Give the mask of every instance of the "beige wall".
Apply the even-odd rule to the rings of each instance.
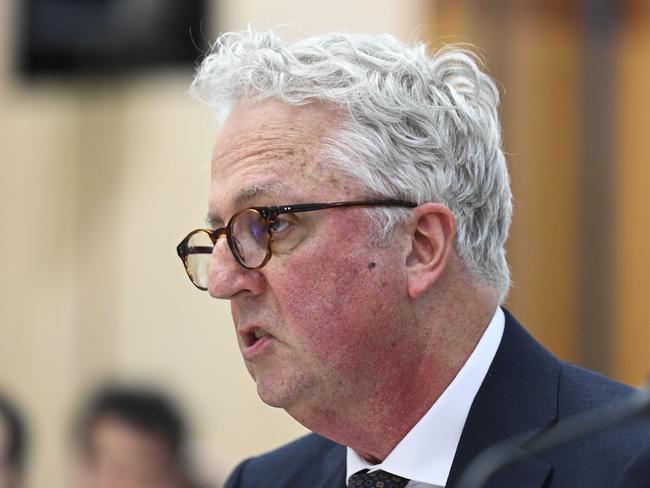
[[[47,81],[27,85],[11,77],[8,37],[13,25],[10,2],[0,2],[0,164],[0,219],[0,388],[13,396],[28,417],[33,446],[30,463],[30,487],[66,487],[68,432],[71,413],[86,389],[109,375],[157,382],[179,396],[195,426],[197,450],[211,472],[227,470],[240,458],[265,450],[304,432],[284,412],[262,406],[244,369],[236,347],[227,306],[193,289],[183,274],[174,247],[187,231],[203,223],[208,177],[208,159],[217,127],[210,112],[185,94],[192,73],[188,71],[156,73],[123,80],[84,84]],[[241,29],[251,22],[260,28],[287,23],[289,35],[334,30],[389,31],[404,39],[413,38],[419,30],[423,0],[404,2],[399,0],[306,2],[288,1],[221,1],[213,13],[221,29]]]

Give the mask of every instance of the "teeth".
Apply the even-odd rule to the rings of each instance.
[[[254,335],[256,339],[260,339],[262,337],[267,334],[264,330],[260,329],[258,329],[254,331]]]

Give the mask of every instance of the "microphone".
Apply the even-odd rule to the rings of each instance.
[[[519,445],[515,444],[510,440],[500,442],[482,451],[467,467],[459,479],[458,488],[482,488],[491,476],[499,470],[512,463],[529,455],[584,436],[590,433],[616,425],[620,423],[650,414],[650,382],[644,388],[635,392],[624,400],[610,404],[604,408],[592,411],[571,417],[556,424],[532,439]]]

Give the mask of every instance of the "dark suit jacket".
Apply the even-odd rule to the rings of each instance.
[[[634,390],[599,375],[559,361],[532,338],[507,311],[503,338],[489,371],[471,407],[452,466],[446,487],[453,487],[464,469],[475,456],[490,445],[504,440],[530,438],[549,425],[579,413],[602,407],[630,395]],[[608,429],[535,455],[530,455],[496,473],[487,484],[490,488],[554,487],[621,488],[650,487],[650,418]],[[226,483],[227,488],[345,488],[346,452],[344,447],[315,434],[311,434],[269,453],[246,460],[237,467]]]

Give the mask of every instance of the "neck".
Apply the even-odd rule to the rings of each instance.
[[[448,381],[443,379],[452,375],[448,374],[423,377],[422,371],[435,369],[430,365],[408,364],[414,372],[413,377],[408,379],[395,377],[392,381],[384,381],[381,386],[376,385],[374,389],[357,389],[355,394],[348,398],[339,397],[326,406],[310,407],[289,412],[293,417],[312,431],[320,434],[338,443],[352,448],[369,462],[376,463],[383,461],[399,442],[414,426],[427,411],[448,385]]]
[[[496,303],[492,300],[482,301],[478,293],[467,293],[467,288],[462,288],[464,297],[456,297],[451,301],[440,300],[445,306],[442,312],[431,310],[416,315],[426,320],[415,320],[412,326],[415,333],[410,335],[411,340],[401,349],[408,354],[382,354],[382,363],[366,378],[353,378],[356,387],[349,392],[339,392],[325,405],[303,405],[287,411],[298,421],[311,430],[338,443],[352,448],[366,460],[374,464],[382,462],[432,406],[453,380],[475,348],[496,309]]]

